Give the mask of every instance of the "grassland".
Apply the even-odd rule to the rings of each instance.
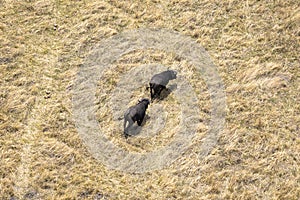
[[[212,0],[194,1],[190,0],[154,1],[75,1],[0,1],[0,167],[0,199],[300,199],[300,57],[300,3],[294,0],[266,0],[262,1]],[[93,158],[77,133],[72,116],[72,89],[78,68],[83,64],[91,49],[102,40],[126,30],[137,28],[167,28],[191,37],[207,50],[218,69],[225,86],[227,102],[226,128],[218,140],[218,144],[209,155],[202,160],[197,159],[198,146],[196,141],[181,158],[165,169],[141,174],[132,174],[111,170]],[[122,71],[143,63],[142,54],[149,60],[171,65],[179,61],[163,52],[137,52],[115,63],[120,71],[107,71],[115,84]],[[123,142],[121,136],[116,136],[108,132],[106,136],[130,151],[146,151],[156,146],[154,142],[164,143],[163,139],[144,144],[142,149],[131,139],[129,143]],[[208,113],[209,101],[206,92],[202,97],[201,90],[194,88],[200,100],[199,108]],[[191,65],[185,72],[192,84],[206,87],[201,78],[193,75]],[[98,94],[109,95],[114,85],[108,85],[105,90],[100,90],[103,84],[99,83],[99,91],[107,91]],[[108,116],[97,113],[99,120],[110,120]],[[203,114],[204,119],[209,119],[209,114]],[[205,124],[199,133],[206,130]],[[166,100],[165,107],[170,106]]]

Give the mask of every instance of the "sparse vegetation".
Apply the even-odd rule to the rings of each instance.
[[[9,1],[0,1],[0,165],[0,199],[299,199],[300,193],[300,57],[300,3],[293,0],[256,1],[218,0],[209,0],[197,1],[187,0],[177,1],[148,0],[131,2],[123,1],[47,1],[43,0],[31,1]],[[173,66],[182,65],[181,72],[190,82],[199,98],[199,107],[204,126],[199,127],[199,133],[189,150],[185,153],[168,168],[143,174],[129,174],[109,169],[93,158],[77,133],[72,116],[72,88],[76,73],[93,47],[102,40],[125,30],[140,27],[168,28],[193,38],[207,50],[216,65],[225,85],[228,111],[226,118],[226,128],[219,139],[217,147],[203,160],[197,159],[201,139],[207,128],[210,107],[209,96],[204,82],[198,74],[193,73],[194,67],[173,55],[158,51],[148,52],[134,52],[115,62],[117,71],[106,71],[109,87],[104,87],[99,81],[98,104],[106,106],[110,91],[114,88],[120,74],[140,64],[155,62]],[[172,131],[164,136],[158,136],[147,142],[133,139],[126,144],[119,135],[107,131],[107,137],[117,144],[130,151],[144,152],[165,144],[172,135]],[[172,127],[172,121],[179,123],[176,117],[177,110],[170,109],[179,105],[171,94],[164,104],[170,111],[167,127]],[[97,113],[98,119],[102,119],[103,126],[114,127],[110,117],[109,110],[102,106],[104,113]],[[142,95],[141,88],[136,94]]]

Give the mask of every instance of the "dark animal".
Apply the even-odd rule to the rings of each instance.
[[[124,134],[127,139],[128,135],[128,130],[136,121],[139,126],[141,126],[142,123],[145,116],[146,110],[148,107],[148,106],[150,103],[149,99],[145,98],[144,98],[140,100],[139,100],[137,105],[129,107],[126,111],[124,115]],[[128,126],[126,127],[127,122],[129,122]]]
[[[149,84],[150,86],[151,101],[153,101],[154,98],[158,97],[163,89],[166,89],[166,85],[170,82],[169,81],[177,78],[177,72],[173,70],[169,70],[162,72],[153,76],[151,79]],[[146,88],[149,89],[149,88],[150,87]]]

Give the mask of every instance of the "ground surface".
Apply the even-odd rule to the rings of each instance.
[[[300,195],[300,63],[300,3],[292,0],[282,1],[221,1],[217,0],[191,1],[135,1],[131,3],[123,1],[13,1],[0,1],[0,186],[0,199],[299,199]],[[162,102],[162,106],[168,111],[166,127],[172,130],[156,136],[149,141],[131,137],[126,143],[119,133],[118,122],[111,117],[107,104],[110,95],[123,73],[140,65],[154,62],[177,68],[189,80],[197,96],[202,123],[198,128],[198,133],[191,146],[181,157],[168,167],[163,169],[141,174],[127,173],[110,169],[94,158],[78,134],[72,115],[72,90],[79,67],[83,65],[91,50],[104,39],[122,32],[137,28],[164,28],[174,30],[193,39],[207,50],[216,66],[225,86],[227,104],[226,127],[220,136],[217,145],[208,156],[201,160],[197,159],[198,146],[206,132],[210,117],[210,102],[205,83],[198,74],[193,73],[193,66],[171,54],[159,51],[137,51],[127,55],[115,62],[116,70],[105,70],[106,81],[99,81],[97,95],[99,110],[96,114],[100,126],[107,128],[106,137],[124,149],[134,152],[146,152],[165,145],[175,132],[172,127],[178,123],[178,103],[172,93]],[[139,87],[133,94],[130,104],[134,104],[139,97],[148,93]]]

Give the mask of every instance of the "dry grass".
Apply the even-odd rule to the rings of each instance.
[[[190,0],[176,1],[137,1],[130,3],[123,1],[8,1],[0,1],[0,144],[0,199],[7,199],[257,199],[299,199],[300,195],[300,86],[299,82],[300,74],[300,4],[293,0],[258,1],[214,0],[194,1]],[[189,150],[168,168],[144,174],[128,174],[108,169],[92,157],[78,135],[72,119],[71,105],[71,91],[76,72],[92,48],[103,39],[127,29],[133,29],[140,27],[168,28],[192,37],[208,51],[217,67],[226,87],[228,112],[226,118],[226,129],[219,139],[217,147],[203,160],[197,160],[198,145],[196,140]],[[111,79],[116,81],[122,71],[143,63],[138,57],[144,54],[137,52],[117,62],[119,73],[112,74]],[[115,136],[108,132],[107,135],[120,145],[131,151],[142,151],[154,148],[153,142],[159,141],[164,145],[164,138],[156,138],[141,149],[132,140],[130,144],[122,142],[120,136]],[[161,52],[156,52],[150,55],[145,52],[148,61],[154,61],[176,66],[176,62],[185,63]],[[201,83],[201,78],[194,75],[191,66],[183,71],[194,86]],[[209,100],[204,94],[203,101],[199,101],[200,110],[209,107]],[[205,84],[200,88],[195,90],[199,96],[205,92]],[[205,123],[199,133],[206,130]],[[202,118],[209,119],[205,113]]]
[[[185,62],[176,61],[176,55],[168,53],[152,50],[138,51],[126,55],[115,63],[115,68],[106,70],[98,85],[98,89],[96,95],[97,102],[94,103],[97,105],[97,111],[96,115],[99,125],[106,135],[112,141],[128,151],[147,152],[162,148],[171,141],[176,132],[178,132],[179,118],[181,111],[180,105],[178,101],[172,93],[163,101],[159,101],[167,115],[168,119],[164,125],[164,130],[155,136],[145,139],[137,137],[133,137],[126,141],[123,137],[123,121],[121,122],[122,126],[120,128],[119,124],[114,121],[111,109],[109,105],[110,97],[119,80],[120,73],[124,73],[135,67],[137,67],[143,64],[156,63],[159,61],[159,63],[165,66],[169,66],[178,71],[178,74],[185,77],[185,79],[190,80],[190,84],[195,88],[195,92],[199,101],[200,115],[202,122],[200,125],[204,130],[199,131],[195,138],[195,142],[201,138],[207,129],[206,127],[209,123],[210,98],[204,81],[196,73],[192,73],[195,71],[194,67]],[[149,91],[145,90],[148,85],[142,84],[135,90],[131,97],[129,106],[136,104],[138,99],[146,97],[149,97]],[[144,125],[147,130],[147,123]],[[181,68],[177,68],[180,64]],[[149,107],[148,112],[151,112]],[[158,103],[156,100],[154,103]]]

